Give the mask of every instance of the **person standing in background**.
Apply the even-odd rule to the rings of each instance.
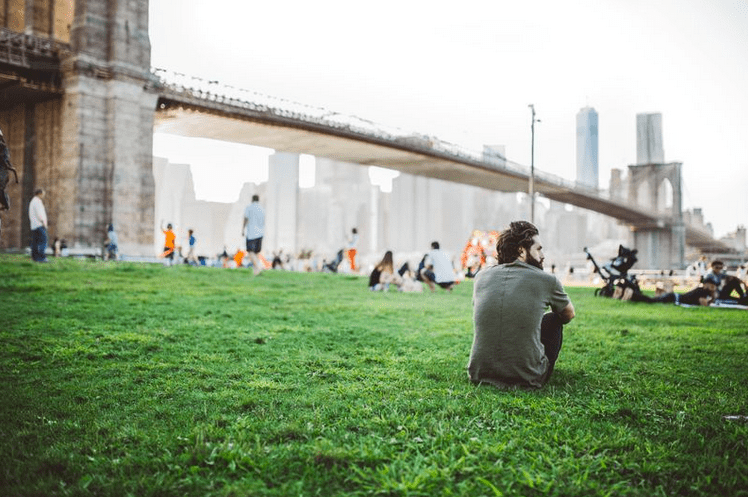
[[[186,259],[187,263],[189,264],[200,265],[196,255],[195,251],[196,239],[194,235],[194,230],[189,228],[188,233],[188,251]]]
[[[348,241],[346,249],[346,253],[348,258],[351,271],[353,272],[357,270],[356,261],[357,249],[358,237],[359,239],[357,228],[353,227],[351,232],[351,236]]]
[[[264,211],[259,202],[259,195],[252,195],[252,201],[246,208],[244,213],[243,228],[243,233],[245,237],[247,253],[253,265],[253,272],[255,276],[260,274],[262,270],[261,263],[258,255],[261,251],[262,247],[262,240],[264,235],[265,217]]]
[[[45,191],[39,188],[34,191],[34,196],[29,204],[29,215],[31,234],[31,252],[32,260],[39,262],[47,262],[46,255],[48,222],[45,208],[42,200],[45,195]]]
[[[113,225],[109,223],[107,231],[107,238],[105,242],[106,248],[106,255],[105,253],[106,260],[117,260],[118,256],[118,237]]]

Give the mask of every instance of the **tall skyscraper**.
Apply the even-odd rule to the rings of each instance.
[[[577,157],[577,175],[576,179],[577,183],[594,188],[598,188],[598,113],[591,107],[585,107],[578,112],[576,120],[577,128],[577,145],[576,149]]]
[[[665,162],[664,155],[662,127],[662,114],[658,113],[650,114],[637,114],[637,164],[641,165],[646,164],[661,164]]]

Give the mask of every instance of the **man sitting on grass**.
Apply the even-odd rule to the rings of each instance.
[[[451,292],[455,284],[455,275],[452,263],[446,253],[441,250],[439,242],[435,241],[431,243],[431,250],[424,256],[424,268],[420,270],[421,279],[427,284],[432,292],[436,292],[436,285],[446,290]]]
[[[539,388],[548,382],[561,349],[563,325],[575,317],[574,307],[558,279],[553,275],[543,271],[544,258],[537,228],[527,221],[516,221],[500,234],[497,245],[498,265],[483,268],[477,275],[474,284],[474,339],[468,367],[469,378],[476,383],[487,383],[500,387],[522,386]],[[546,313],[548,306],[552,312]]]
[[[710,271],[706,274],[708,275],[714,276],[717,282],[717,288],[718,292],[717,299],[728,301],[731,300],[744,300],[746,294],[743,289],[743,283],[738,277],[726,274],[724,271],[724,262],[720,260],[713,260],[710,266]],[[733,297],[733,292],[737,293],[738,297],[737,298]]]

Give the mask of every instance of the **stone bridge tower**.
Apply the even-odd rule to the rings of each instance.
[[[40,63],[38,54],[26,65],[15,59],[0,60],[0,79],[9,79],[13,84],[0,87],[0,125],[10,145],[12,159],[22,179],[22,188],[10,188],[12,210],[3,214],[2,247],[23,247],[28,245],[27,205],[36,187],[47,189],[45,201],[49,219],[49,237],[65,238],[71,247],[100,247],[109,222],[117,227],[122,253],[153,255],[154,182],[152,168],[153,119],[157,100],[150,72],[150,43],[148,33],[148,0],[0,0],[1,27],[4,38],[21,37],[25,43],[50,47],[46,66]]]
[[[655,163],[629,166],[628,197],[629,203],[642,206],[655,212],[661,217],[661,221],[651,225],[632,226],[634,245],[638,250],[639,266],[643,268],[660,269],[681,269],[685,267],[685,227],[682,212],[682,182],[681,171],[682,163],[675,162],[671,163]]]

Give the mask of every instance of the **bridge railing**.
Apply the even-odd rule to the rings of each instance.
[[[53,40],[15,31],[5,28],[0,28],[0,62],[29,69],[58,70],[59,56],[62,51],[69,50],[69,45]]]
[[[179,93],[192,95],[197,98],[244,108],[259,112],[271,113],[276,115],[325,125],[336,128],[343,128],[365,132],[373,135],[394,138],[405,138],[415,133],[407,133],[397,128],[378,125],[371,121],[296,102],[291,100],[270,96],[254,91],[223,84],[213,80],[206,80],[181,73],[158,68],[153,68],[152,72],[163,86]]]
[[[213,80],[207,80],[155,67],[152,72],[162,86],[176,93],[210,101],[293,119],[337,129],[342,129],[368,137],[372,137],[397,144],[407,144],[414,147],[443,153],[456,158],[482,162],[493,167],[506,169],[529,175],[529,168],[497,156],[497,160],[485,161],[483,152],[477,152],[466,147],[441,140],[435,137],[373,122],[359,117],[343,114],[326,109],[223,84]]]

